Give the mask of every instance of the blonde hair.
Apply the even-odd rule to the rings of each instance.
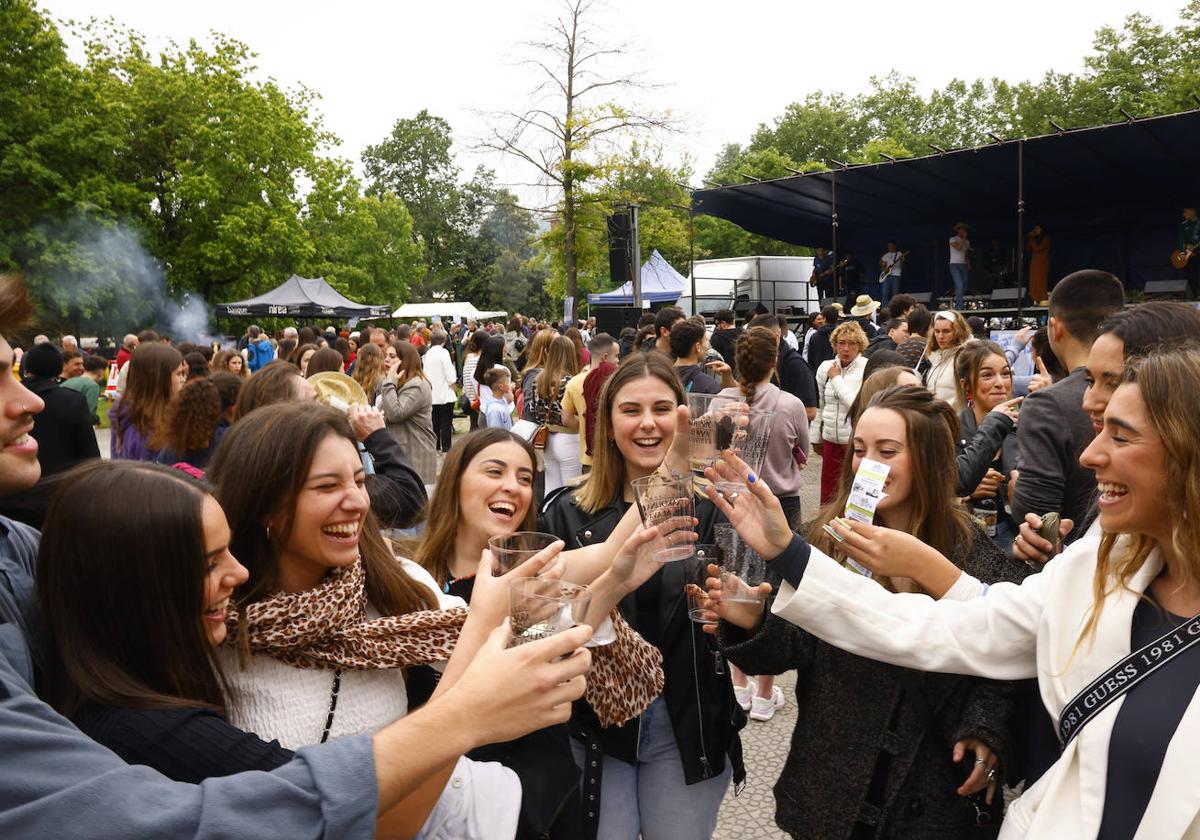
[[[865,351],[869,343],[866,335],[861,325],[856,321],[844,321],[833,329],[830,335],[830,343],[836,350],[836,345],[844,337],[856,341],[859,346],[859,352],[861,353]]]
[[[369,398],[373,398],[376,386],[383,380],[385,373],[385,359],[383,353],[376,345],[368,343],[361,347],[356,357],[352,378],[360,384]]]
[[[527,348],[525,365],[523,369],[527,371],[544,366],[549,348],[553,341],[559,334],[555,331],[547,328],[540,330],[534,334]]]
[[[1200,416],[1189,401],[1179,395],[1200,393],[1200,344],[1190,343],[1182,346],[1156,347],[1145,356],[1128,362],[1122,382],[1138,386],[1149,420],[1164,447],[1163,520],[1174,523],[1170,549],[1179,560],[1179,587],[1183,588],[1200,578],[1200,455],[1195,442],[1200,439]],[[1124,535],[1105,532],[1100,543],[1093,581],[1093,603],[1089,617],[1076,644],[1076,650],[1086,638],[1093,641],[1106,597],[1119,587],[1129,589],[1129,582],[1159,543],[1147,534]]]
[[[562,379],[567,376],[573,376],[579,372],[579,358],[575,343],[568,337],[559,335],[550,342],[542,369],[535,379],[535,389],[537,394],[552,403],[557,402],[560,396],[558,390]]]

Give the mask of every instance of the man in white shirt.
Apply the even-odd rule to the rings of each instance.
[[[895,241],[888,241],[886,251],[880,258],[879,265],[881,272],[887,271],[881,282],[883,282],[881,300],[890,300],[893,295],[900,293],[903,264],[903,257],[899,251]]]
[[[965,290],[967,284],[970,261],[969,255],[970,247],[968,236],[968,224],[960,222],[954,226],[955,235],[949,239],[950,250],[949,269],[955,292],[955,310],[963,311]]]

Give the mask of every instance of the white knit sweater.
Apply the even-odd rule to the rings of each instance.
[[[253,655],[244,669],[233,646],[217,648],[217,658],[228,682],[228,718],[236,726],[267,740],[277,739],[284,747],[294,750],[320,742],[328,714],[333,682],[333,670],[295,668],[266,655]],[[521,784],[515,773],[499,764],[459,758],[451,778],[420,834],[427,840],[477,840],[514,837],[521,798]],[[407,695],[402,670],[361,670],[343,669],[330,739],[376,731],[407,713]],[[461,599],[443,594],[430,574],[412,561],[401,559],[405,573],[437,595],[441,609],[466,605]],[[368,618],[380,618],[380,613],[368,604]]]

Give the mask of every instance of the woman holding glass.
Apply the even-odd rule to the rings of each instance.
[[[931,838],[967,835],[979,819],[998,819],[1002,801],[997,793],[1016,741],[1011,718],[1015,702],[1012,685],[958,676],[926,675],[847,654],[761,608],[739,611],[721,603],[720,642],[730,661],[755,673],[781,673],[796,667],[798,718],[786,764],[775,787],[777,824],[794,836],[832,838]],[[941,549],[958,566],[987,581],[1018,580],[1029,571],[999,551],[955,501],[953,477],[943,467],[954,450],[954,418],[950,407],[920,387],[900,386],[881,392],[864,412],[853,432],[853,459],[845,465],[839,496],[815,521],[807,535],[814,548],[836,557],[839,543],[825,530],[846,507],[859,465],[867,458],[890,467],[875,516],[878,521]],[[739,517],[744,493],[730,501],[711,492],[745,541],[769,558],[780,553],[749,534],[750,526]],[[921,592],[912,580],[898,576],[881,576],[867,585],[884,592]],[[770,484],[756,475],[754,498]],[[790,535],[786,523],[772,525]]]
[[[232,532],[230,547],[249,572],[238,591],[229,640],[216,657],[226,676],[230,719],[235,725],[293,749],[344,735],[373,731],[408,711],[405,668],[448,661],[443,682],[458,674],[457,657],[467,662],[484,637],[472,630],[461,600],[442,595],[438,584],[417,563],[396,557],[379,532],[364,485],[365,477],[349,422],[343,413],[322,406],[288,403],[262,408],[235,424],[218,451],[210,473]],[[497,764],[462,762],[429,782],[429,794],[441,802],[423,832],[427,837],[493,836],[456,834],[456,814],[470,813],[501,835],[513,836],[502,826],[515,826],[521,797],[518,777]],[[640,712],[636,691],[618,692],[612,686],[649,683],[642,695],[653,693],[655,675],[622,656],[625,646],[615,644],[594,658],[611,657],[612,667],[600,669],[593,699],[618,720]],[[472,610],[499,620],[508,609],[507,584],[482,591],[477,581]],[[608,604],[613,605],[624,590],[614,585]],[[632,574],[633,562],[621,566]]]
[[[637,721],[620,727],[603,726],[592,709],[580,703],[570,725],[576,758],[583,770],[584,815],[601,838],[642,838],[656,840],[712,836],[721,802],[732,778],[739,785],[744,777],[738,733],[746,721],[733,693],[727,664],[688,615],[683,562],[668,562],[620,605],[625,619],[662,652],[666,683],[664,692]],[[564,487],[548,497],[542,511],[541,530],[558,535],[571,548],[590,546],[609,537],[635,505],[632,481],[651,477],[667,459],[677,435],[684,455],[680,472],[688,473],[686,395],[671,360],[662,353],[631,353],[605,382],[599,396],[592,470],[578,487]],[[695,505],[699,543],[711,543],[716,510],[703,498]]]
[[[837,528],[849,553],[878,573],[913,575],[942,600],[902,597],[881,590],[791,535],[771,495],[760,490],[723,506],[744,536],[777,564],[785,580],[772,612],[847,651],[928,671],[958,672],[1003,679],[1037,678],[1043,702],[1056,722],[1063,750],[1051,769],[1009,806],[1000,838],[1200,837],[1200,789],[1193,783],[1200,764],[1194,746],[1200,735],[1200,712],[1195,699],[1200,680],[1200,625],[1194,617],[1200,612],[1200,519],[1195,508],[1200,416],[1181,395],[1200,391],[1200,349],[1193,345],[1154,351],[1130,363],[1104,411],[1103,428],[1079,459],[1098,476],[1101,535],[1080,538],[1023,584],[982,587],[928,547],[900,532],[855,524]]]

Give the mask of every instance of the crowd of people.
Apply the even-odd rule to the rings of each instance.
[[[294,326],[269,336],[256,326],[226,347],[131,333],[116,354],[109,457],[101,460],[94,430],[111,362],[66,336],[14,350],[32,314],[19,277],[0,277],[0,732],[0,830],[6,836],[69,836],[88,824],[98,836],[530,838],[711,838],[727,791],[774,783],[777,825],[794,838],[1200,837],[1200,803],[1191,781],[1200,679],[1199,457],[1200,309],[1172,302],[1127,306],[1121,281],[1102,271],[1077,271],[1053,285],[1047,324],[994,335],[958,310],[929,311],[904,294],[815,311],[797,328],[778,314],[692,316],[666,305],[614,336],[588,322],[422,323],[353,331]],[[693,486],[686,539],[710,547],[728,527],[768,564],[755,598],[730,598],[729,574],[714,557],[696,614],[685,563],[655,559],[667,525],[651,526],[634,486],[686,478]],[[693,409],[709,399],[739,405],[735,418],[770,429],[752,468],[733,444],[705,468],[694,461]],[[590,594],[574,628],[514,645],[511,594],[531,584]],[[740,731],[770,720],[789,699],[773,678],[795,670],[796,725],[779,779],[747,778]],[[546,538],[540,552],[509,569],[490,550],[494,540],[534,530]],[[886,473],[868,516],[860,515],[863,467]],[[819,510],[801,504],[806,481],[820,488]]]

